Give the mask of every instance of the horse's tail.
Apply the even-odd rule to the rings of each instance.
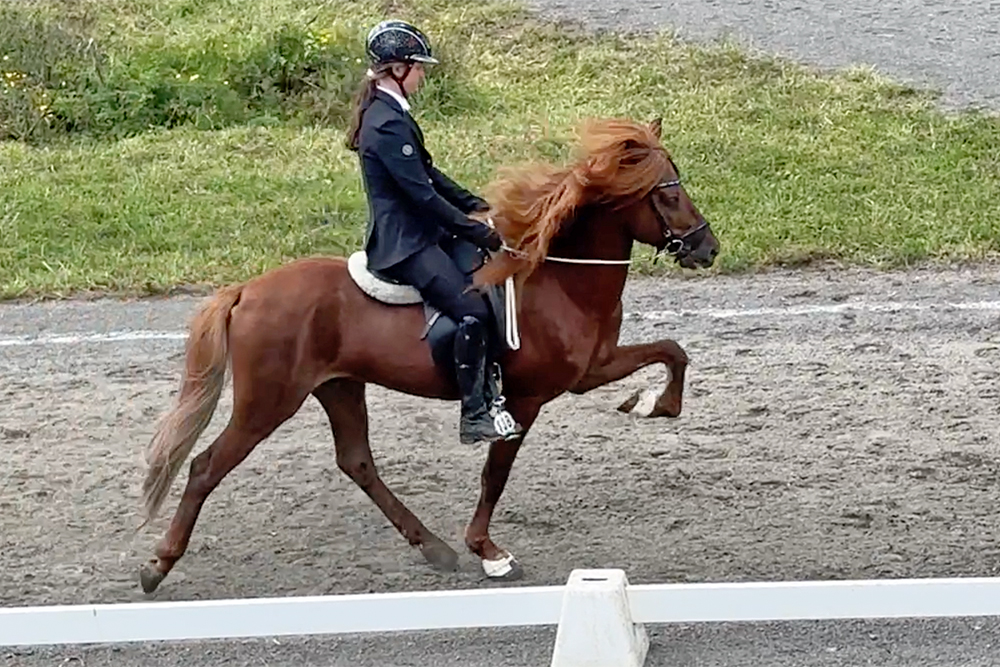
[[[142,500],[145,510],[145,519],[140,528],[155,518],[174,480],[198,438],[210,422],[224,387],[229,360],[228,328],[231,310],[239,302],[243,285],[234,285],[219,290],[201,309],[192,321],[186,345],[186,361],[179,394],[173,409],[161,418],[154,435],[146,451],[147,472],[142,491]]]

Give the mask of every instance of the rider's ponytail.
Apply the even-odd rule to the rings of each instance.
[[[367,109],[375,95],[378,80],[388,67],[384,65],[373,69],[369,69],[354,95],[351,108],[349,126],[346,136],[346,145],[352,151],[357,152],[359,145],[359,135],[363,114]]]

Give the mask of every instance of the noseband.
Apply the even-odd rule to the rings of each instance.
[[[665,241],[665,245],[654,253],[654,260],[664,253],[671,255],[678,260],[690,254],[696,244],[700,243],[707,229],[707,221],[701,218],[699,224],[688,230],[680,236],[671,229],[666,218],[654,201],[653,208],[661,224]],[[654,188],[657,190],[680,186],[682,180],[679,178],[658,183]]]

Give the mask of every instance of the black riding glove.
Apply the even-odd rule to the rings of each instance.
[[[495,252],[501,249],[502,243],[502,239],[498,232],[493,228],[479,220],[468,218],[471,225],[470,232],[467,239],[479,247]]]
[[[489,229],[489,231],[485,238],[484,247],[492,252],[496,252],[500,250],[502,246],[502,238],[496,230],[487,228]]]

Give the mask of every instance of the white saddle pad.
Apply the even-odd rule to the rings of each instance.
[[[362,291],[372,298],[384,303],[398,305],[421,304],[423,300],[417,288],[407,285],[397,285],[383,280],[370,273],[367,267],[367,254],[362,250],[351,254],[348,260],[348,268],[350,276]]]

